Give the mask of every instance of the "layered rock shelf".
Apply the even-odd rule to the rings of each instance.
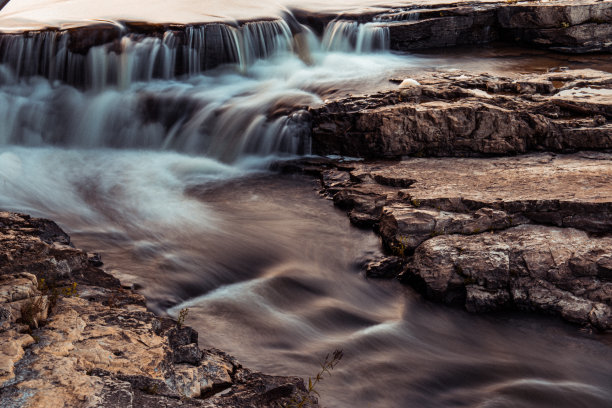
[[[281,166],[287,172],[299,171],[317,175],[321,181],[323,194],[333,199],[335,205],[346,211],[352,223],[361,228],[374,228],[381,237],[389,256],[368,260],[363,266],[366,276],[374,278],[395,278],[414,287],[430,299],[466,308],[470,312],[487,312],[503,310],[533,311],[557,315],[568,321],[605,330],[612,330],[612,191],[609,187],[612,179],[612,153],[585,152],[569,155],[543,153],[503,158],[413,158],[395,162],[360,162],[324,159],[287,163]]]
[[[370,158],[369,162],[334,160],[309,161],[284,164],[283,170],[311,173],[320,178],[324,194],[347,213],[353,225],[374,229],[381,237],[388,256],[363,263],[366,277],[396,278],[423,293],[427,298],[476,312],[507,310],[532,311],[557,315],[565,320],[605,331],[612,329],[612,252],[612,129],[610,121],[612,78],[609,73],[591,70],[569,70],[561,67],[546,73],[503,77],[455,70],[424,73],[397,81],[397,90],[364,97],[352,97],[331,101],[310,111],[314,152]]]
[[[306,396],[303,381],[298,378],[269,376],[246,369],[236,359],[217,349],[199,349],[198,333],[181,321],[158,317],[145,308],[145,299],[99,268],[102,260],[73,247],[68,236],[54,222],[0,211],[0,405],[36,407],[66,406],[75,407],[235,407],[240,406],[275,407],[287,402],[292,398]]]
[[[515,154],[537,151],[569,152],[585,149],[593,150],[612,149],[612,74],[591,70],[561,70],[543,74],[529,74],[506,77],[458,71],[418,74],[405,81],[398,79],[398,90],[367,97],[351,97],[332,102],[311,111],[313,151],[320,154],[336,154],[360,157],[393,158],[404,156],[451,156],[470,157]]]

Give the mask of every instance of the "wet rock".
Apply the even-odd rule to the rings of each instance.
[[[88,256],[88,260],[91,265],[95,267],[99,267],[103,266],[103,264],[101,256],[99,253],[93,253]]]
[[[365,272],[366,277],[371,278],[376,278],[389,279],[397,277],[402,271],[405,264],[405,260],[397,256],[385,256],[383,257],[367,261],[362,268]]]

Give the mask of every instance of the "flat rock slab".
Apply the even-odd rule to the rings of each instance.
[[[392,180],[396,183],[411,180],[410,186],[407,192],[413,197],[422,201],[458,197],[467,200],[477,201],[491,205],[498,201],[524,201],[553,200],[580,203],[612,203],[612,154],[599,152],[582,152],[577,154],[563,155],[548,153],[509,157],[479,159],[467,158],[410,158],[397,162],[356,164],[352,174],[358,178],[370,175],[383,181]]]

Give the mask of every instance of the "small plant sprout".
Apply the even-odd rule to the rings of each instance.
[[[65,297],[77,297],[79,296],[77,290],[77,283],[75,282],[74,281],[71,285],[62,289],[62,295]]]
[[[404,236],[400,236],[397,240],[397,242],[391,244],[391,248],[390,248],[393,254],[394,255],[400,257],[405,257],[406,256],[406,252],[409,246],[409,241],[408,237]]]
[[[343,357],[343,350],[337,349],[332,353],[327,355],[322,363],[320,363],[321,369],[316,375],[315,377],[308,377],[307,396],[301,397],[294,395],[291,400],[280,406],[283,408],[302,408],[307,406],[307,404],[316,402],[314,395],[321,397],[316,389],[317,384],[322,381],[326,373],[331,376],[331,372],[337,365]]]
[[[179,315],[177,321],[177,328],[179,328],[179,329],[184,326],[184,324],[189,312],[189,310],[188,308],[184,308],[180,310]]]

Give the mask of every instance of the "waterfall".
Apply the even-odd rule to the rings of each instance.
[[[215,78],[200,77],[190,82],[164,82],[136,85],[126,89],[108,89],[97,92],[84,92],[67,85],[53,86],[42,78],[25,84],[18,82],[6,84],[9,79],[0,72],[0,80],[5,80],[0,92],[0,146],[13,144],[33,146],[55,145],[80,148],[165,149],[209,156],[229,163],[247,155],[267,156],[277,154],[310,154],[309,136],[301,127],[305,122],[292,115],[269,116],[269,110],[284,100],[289,104],[303,105],[316,102],[315,97],[299,90],[270,90],[257,92],[259,83],[241,79],[236,75],[225,77],[223,83],[217,83]]]
[[[402,10],[398,11],[392,11],[387,13],[383,13],[375,17],[374,20],[376,22],[383,22],[390,23],[388,22],[401,21],[414,22],[419,21],[420,17],[420,12],[417,10]]]
[[[338,20],[330,22],[325,29],[322,42],[323,47],[327,50],[349,52],[354,51],[360,53],[368,53],[378,51],[388,50],[390,41],[389,29],[384,25],[376,23],[360,23],[353,21]]]
[[[237,27],[221,23],[198,26],[187,26],[182,29],[169,29],[161,36],[124,32],[116,40],[90,47],[85,54],[71,49],[72,35],[70,31],[46,31],[0,35],[0,63],[9,65],[19,78],[42,76],[52,81],[58,80],[74,85],[102,89],[107,86],[125,87],[134,82],[147,81],[158,78],[168,79],[184,75],[196,75],[222,64],[237,64],[242,71],[259,59],[293,51],[293,34],[284,19],[247,23]]]
[[[83,149],[113,148],[128,149],[169,150],[205,156],[231,164],[247,156],[310,154],[310,132],[308,115],[291,112],[322,102],[316,92],[336,87],[339,82],[367,73],[362,64],[373,67],[367,53],[388,49],[389,36],[387,28],[375,23],[362,24],[346,21],[331,22],[320,42],[310,30],[289,16],[282,19],[233,25],[216,23],[178,27],[106,26],[67,30],[50,30],[17,34],[0,34],[0,134],[0,145],[53,146]]]
[[[84,59],[81,55],[68,56],[69,52],[67,47],[69,36],[66,32],[54,31],[45,31],[32,33],[0,35],[0,63],[9,65],[18,77],[27,77],[41,75],[52,81],[57,80],[64,80],[69,76],[79,76],[74,66],[79,64],[75,61]]]

